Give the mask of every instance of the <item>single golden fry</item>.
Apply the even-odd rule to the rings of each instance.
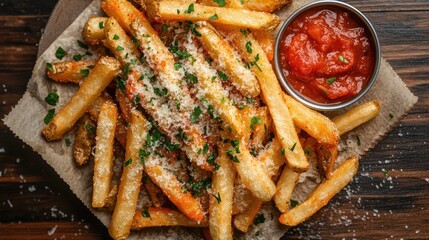
[[[48,77],[53,80],[59,82],[65,83],[67,82],[78,83],[84,79],[86,75],[90,73],[92,70],[91,68],[97,63],[94,61],[67,61],[63,62],[52,63],[52,69],[48,68],[46,70]]]
[[[131,228],[133,230],[138,230],[144,228],[151,227],[172,226],[195,227],[207,227],[208,223],[206,219],[204,219],[199,223],[191,220],[181,213],[177,211],[166,208],[150,208],[143,210],[136,210]]]
[[[283,213],[287,212],[289,208],[291,195],[299,178],[300,174],[295,172],[290,168],[287,165],[283,170],[283,171],[277,183],[277,191],[275,195],[274,196],[274,201],[278,209]]]
[[[107,101],[101,107],[98,119],[96,133],[96,142],[94,162],[93,192],[92,201],[92,206],[95,208],[102,208],[105,204],[105,202],[110,190],[111,180],[113,173],[113,163],[114,159],[113,150],[114,136],[116,127],[117,113],[117,109],[114,103]]]
[[[116,59],[109,57],[102,57],[97,63],[92,71],[75,94],[52,120],[43,130],[43,134],[46,140],[50,141],[62,139],[65,134],[72,129],[74,125],[78,120],[98,97],[99,97],[101,93],[117,75],[120,68],[120,64]]]
[[[156,20],[198,21],[207,21],[216,23],[244,28],[268,30],[274,30],[280,22],[280,18],[276,15],[262,12],[251,11],[243,9],[235,9],[231,8],[207,6],[195,3],[184,3],[180,1],[168,0],[152,0],[147,6],[147,12],[150,17]]]
[[[380,110],[380,101],[376,100],[358,106],[341,115],[334,118],[332,120],[337,127],[341,135],[352,130],[353,129],[377,116]]]
[[[83,29],[82,36],[84,41],[89,44],[92,45],[97,45],[101,44],[105,37],[104,32],[104,28],[106,20],[107,22],[107,17],[93,17],[88,20]]]
[[[125,160],[120,182],[116,205],[113,213],[109,227],[109,233],[112,238],[117,239],[123,239],[127,238],[130,232],[132,222],[138,199],[144,166],[140,158],[139,152],[143,148],[146,137],[148,133],[148,125],[147,121],[141,113],[137,110],[132,110],[130,113],[130,122],[127,133]]]
[[[251,204],[247,210],[234,216],[233,225],[239,230],[243,232],[247,232],[250,226],[252,225],[255,218],[262,206],[263,202],[256,198],[255,197],[251,203]]]
[[[172,173],[164,169],[163,168],[158,161],[164,161],[161,159],[154,159],[158,157],[151,154],[146,160],[145,172],[157,186],[161,188],[165,194],[175,206],[189,218],[193,220],[198,222],[204,219],[204,212],[199,202],[188,192],[183,192],[182,190],[184,186]]]
[[[82,166],[87,162],[91,155],[92,149],[95,144],[95,129],[96,124],[91,120],[90,115],[86,114],[82,116],[79,122],[79,126],[77,130],[74,144],[73,149],[73,154],[75,161],[78,166]]]
[[[214,172],[212,176],[212,185],[211,183],[212,195],[210,196],[209,215],[209,228],[213,240],[233,239],[232,219],[233,199],[233,195],[235,176],[235,169],[231,161],[226,154],[226,149],[220,149],[219,157],[217,158],[217,162],[220,166],[219,169]]]
[[[336,126],[330,119],[319,113],[305,106],[283,92],[283,101],[285,105],[289,108],[292,118],[296,126],[308,133],[311,136],[317,139],[319,143],[322,143],[332,145],[338,145],[339,139],[340,134]]]
[[[225,6],[223,7],[241,9],[246,9],[254,11],[265,12],[273,12],[277,10],[291,2],[293,1],[291,0],[268,0],[264,1],[256,0],[225,0]],[[199,3],[209,6],[219,6],[219,4],[212,0],[198,0],[198,4]]]
[[[197,45],[193,42],[184,42],[184,49],[190,54],[194,57],[183,61],[184,67],[192,72],[198,79],[198,83],[205,92],[205,98],[212,104],[214,108],[219,114],[222,120],[226,122],[232,129],[233,133],[237,136],[243,136],[245,131],[242,119],[238,109],[233,104],[229,98],[228,93],[224,90],[220,81],[212,78],[217,75],[216,70],[211,67],[207,62],[204,55],[198,51]]]
[[[252,194],[245,186],[240,180],[238,176],[235,181],[234,189],[233,206],[232,215],[235,215],[243,212],[247,210],[254,198]]]
[[[279,221],[283,224],[289,226],[295,226],[301,223],[307,219],[319,210],[329,202],[332,197],[333,197],[351,181],[358,170],[359,163],[357,157],[354,156],[349,158],[338,167],[333,173],[331,178],[321,183],[311,194],[306,201],[285,213],[280,216]]]
[[[263,97],[270,111],[270,114],[273,120],[276,135],[283,147],[288,164],[294,171],[301,172],[308,170],[309,165],[298,138],[289,109],[285,104],[278,104],[283,102],[283,93],[270,63],[260,45],[253,37],[250,33],[244,34],[237,30],[231,30],[226,34],[230,34],[233,41],[236,46],[241,52],[242,55],[249,65],[252,71],[257,77],[261,87]],[[246,51],[246,45],[251,45],[252,51]]]
[[[254,97],[260,95],[260,87],[258,81],[249,69],[246,68],[240,57],[231,46],[216,30],[216,29],[206,22],[198,22],[199,27],[198,32],[202,35],[197,39],[199,39],[203,47],[218,66],[225,72],[228,77],[228,81],[232,83],[242,95],[249,97]]]

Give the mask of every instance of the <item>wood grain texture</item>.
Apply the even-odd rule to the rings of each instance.
[[[429,0],[400,1],[396,0],[377,0],[365,1],[353,0],[348,2],[362,10],[374,24],[380,38],[383,54],[414,94],[419,97],[419,101],[406,117],[371,150],[362,158],[359,175],[348,188],[350,191],[343,191],[326,207],[305,223],[288,231],[282,239],[340,239],[344,238],[371,239],[399,238],[412,239],[429,239],[429,79]],[[68,187],[52,169],[35,153],[18,139],[0,121],[0,239],[108,239],[107,230],[71,192]],[[0,116],[7,114],[24,93],[37,55],[37,45],[56,0],[35,1],[25,0],[0,0]]]

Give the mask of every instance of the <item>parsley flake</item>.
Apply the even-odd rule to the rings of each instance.
[[[212,15],[214,16],[209,17],[209,20],[217,20],[218,19],[218,15],[216,14]]]
[[[251,41],[248,41],[245,45],[246,49],[248,53],[252,53],[252,45]]]
[[[217,195],[213,194],[212,194],[216,200],[219,205],[222,201],[221,198],[219,191]]]
[[[291,148],[289,149],[293,152],[295,148],[297,143],[295,142]]]
[[[195,108],[194,109],[191,115],[190,114],[190,119],[192,123],[195,123],[198,119],[202,113],[202,111],[200,107],[201,106],[198,106]]]
[[[58,104],[59,97],[57,93],[56,92],[53,92],[49,93],[45,99],[45,100],[48,104],[52,106],[56,106],[57,102]]]
[[[62,47],[58,47],[56,51],[55,56],[60,60],[62,60],[67,53],[66,52]]]
[[[299,203],[298,201],[291,199],[290,201],[290,205],[292,208],[297,206]]]
[[[266,219],[263,213],[259,214],[258,214],[256,218],[255,218],[253,223],[256,225],[262,223],[264,223]]]
[[[47,124],[50,122],[51,122],[55,115],[55,109],[50,109],[47,114],[44,118],[44,123]]]
[[[113,40],[119,40],[119,36],[115,34],[113,38]]]
[[[68,148],[71,144],[71,142],[69,138],[65,138],[65,144]]]
[[[125,49],[121,46],[119,44],[116,48],[116,51],[122,51]]]
[[[345,64],[349,63],[347,59],[345,59],[341,54],[338,58],[339,61],[343,63],[347,63]]]
[[[148,209],[144,209],[141,213],[142,216],[147,218],[151,218],[151,217],[150,213]]]
[[[262,121],[260,117],[252,117],[251,122],[250,128],[251,130],[255,130],[254,127],[255,125],[263,123],[262,122]]]
[[[78,46],[85,49],[89,49],[88,45],[83,42],[79,40],[77,40],[77,42]]]
[[[103,29],[104,27],[104,22],[99,22],[99,29]]]
[[[124,162],[124,166],[126,167],[130,165],[132,163],[132,159],[131,158],[129,159],[128,160]]]
[[[333,78],[329,78],[325,81],[330,85],[332,84],[338,79],[335,77],[331,77]]]
[[[226,4],[225,0],[213,0],[213,2],[217,3],[219,6],[220,7],[224,7]]]
[[[88,69],[81,69],[80,72],[83,77],[88,77],[90,72],[89,71]]]
[[[194,3],[191,3],[188,7],[188,9],[184,11],[185,14],[189,14],[193,12],[194,12]]]
[[[54,69],[52,64],[50,63],[46,63],[46,68],[50,70],[52,72],[54,72]]]

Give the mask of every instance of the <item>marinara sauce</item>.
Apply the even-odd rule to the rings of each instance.
[[[333,7],[315,7],[302,13],[291,22],[284,33],[280,46],[280,61],[283,73],[293,88],[305,96],[319,103],[334,103],[343,102],[356,96],[366,85],[371,77],[374,67],[374,50],[366,29],[351,13],[342,9]]]

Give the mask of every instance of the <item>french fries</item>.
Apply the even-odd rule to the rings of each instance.
[[[288,211],[290,202],[290,200],[292,193],[299,178],[300,174],[295,172],[290,168],[287,165],[282,172],[279,179],[277,183],[277,191],[274,197],[274,201],[276,205],[280,212],[284,213]]]
[[[332,120],[338,129],[341,135],[345,133],[350,131],[360,125],[372,119],[377,116],[380,110],[380,104],[378,100],[375,100],[358,106],[343,114],[332,119]]]
[[[136,210],[131,228],[131,229],[136,230],[149,227],[172,226],[197,227],[207,227],[208,225],[207,220],[203,219],[200,223],[191,220],[181,213],[180,212],[165,208],[149,208],[142,210]]]
[[[201,35],[198,38],[202,44],[203,48],[207,51],[216,64],[222,68],[226,73],[230,82],[245,96],[254,97],[260,94],[260,89],[259,84],[256,78],[244,65],[242,61],[229,44],[210,24],[203,22],[198,22],[198,31]]]
[[[117,109],[114,103],[107,101],[101,107],[97,123],[96,136],[96,143],[94,161],[93,193],[92,200],[92,206],[95,208],[100,208],[104,207],[106,199],[110,190],[111,180],[113,173],[113,159],[114,161],[113,148],[114,136],[116,127],[117,113]]]
[[[235,170],[233,165],[226,154],[226,149],[220,149],[220,156],[216,159],[219,165],[219,169],[213,173],[212,180],[212,194],[210,197],[209,213],[210,217],[209,222],[209,228],[213,240],[222,239],[233,239],[232,221],[233,199],[233,195],[235,176]]]
[[[118,73],[120,65],[116,59],[109,57],[102,57],[97,63],[92,71],[76,93],[69,101],[66,105],[52,120],[43,130],[42,132],[46,140],[50,141],[62,139],[65,133],[69,132],[77,121],[100,95],[101,93],[114,78]]]
[[[130,232],[134,214],[137,204],[143,171],[143,164],[140,159],[139,152],[143,146],[148,133],[148,125],[146,120],[140,112],[136,110],[130,111],[130,125],[128,128],[126,146],[125,160],[126,160],[124,165],[118,192],[117,201],[109,227],[110,236],[116,239],[123,239],[127,238]]]
[[[146,5],[148,15],[156,20],[158,19],[184,21],[207,21],[225,25],[230,25],[243,28],[267,30],[274,30],[280,22],[279,16],[272,14],[261,12],[251,11],[243,9],[237,9],[207,6],[196,3],[184,3],[180,1],[168,0],[162,0],[156,1],[154,0]]]
[[[253,38],[251,34],[244,34],[237,30],[232,30],[228,32],[231,36],[234,43],[238,49],[240,49],[243,57],[251,67],[251,69],[257,77],[261,87],[263,97],[270,111],[270,114],[273,120],[276,135],[283,147],[288,164],[295,172],[302,172],[307,170],[309,165],[296,133],[290,112],[285,104],[280,104],[283,100],[283,93],[277,80],[277,78],[268,59],[257,41]],[[252,46],[252,51],[246,51],[246,45]]]
[[[77,165],[80,166],[84,165],[89,159],[91,155],[92,148],[95,144],[95,123],[91,119],[87,113],[80,119],[79,126],[77,130],[74,144],[73,149],[73,155]]]
[[[104,17],[91,17],[87,22],[83,30],[82,34],[83,40],[87,43],[91,45],[97,45],[101,44],[105,37],[104,34],[104,29],[105,23],[108,19]]]
[[[47,76],[55,81],[81,83],[77,92],[42,131],[47,141],[59,140],[76,125],[76,139],[73,150],[77,165],[81,166],[88,161],[95,141],[95,146],[92,205],[99,210],[114,212],[108,230],[113,239],[126,239],[132,230],[164,226],[203,227],[206,235],[212,239],[233,239],[235,229],[247,233],[264,203],[273,199],[282,214],[278,221],[288,226],[294,226],[304,221],[325,205],[339,191],[351,181],[358,168],[358,159],[352,156],[333,171],[338,152],[340,135],[374,118],[379,113],[379,101],[369,102],[331,120],[299,103],[282,91],[270,63],[273,57],[273,40],[269,31],[279,24],[279,17],[269,13],[290,2],[289,0],[268,0],[264,2],[232,0],[219,1],[197,0],[135,0],[144,8],[143,13],[127,0],[101,0],[102,8],[109,17],[94,17],[88,20],[82,32],[84,41],[91,46],[96,45],[99,61],[70,61],[47,64]],[[290,209],[291,196],[301,173],[317,162],[323,181],[301,205]],[[115,160],[123,164],[119,185],[112,177]],[[152,204],[138,202],[141,187],[145,187]],[[101,56],[107,53],[113,57]]]
[[[332,197],[342,189],[351,181],[358,170],[359,163],[357,157],[350,157],[337,168],[333,173],[331,178],[321,183],[311,194],[304,202],[280,216],[279,221],[283,224],[289,226],[295,226],[304,221],[309,217],[319,210],[329,202]]]
[[[95,61],[67,61],[63,62],[52,63],[52,68],[47,68],[46,71],[49,78],[55,81],[63,83],[70,82],[74,83],[78,83],[84,79],[88,71],[88,75],[96,63]]]

